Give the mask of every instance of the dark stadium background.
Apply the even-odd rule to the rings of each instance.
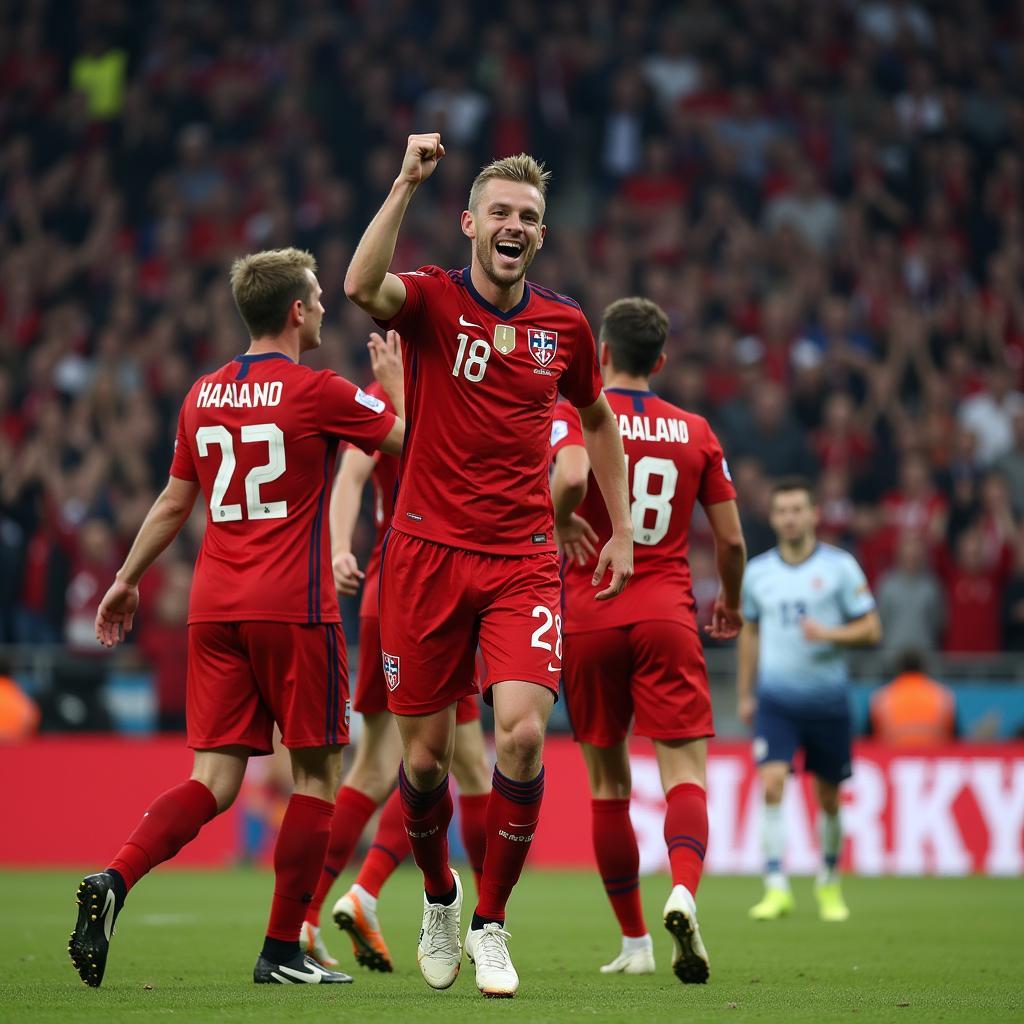
[[[671,315],[670,364],[655,384],[663,395],[708,417],[725,441],[752,555],[771,545],[765,513],[770,478],[797,470],[814,476],[821,494],[824,538],[855,551],[880,597],[891,646],[858,662],[860,722],[869,686],[891,675],[898,645],[928,650],[930,671],[957,688],[962,733],[1007,739],[1024,726],[1024,394],[1024,14],[1015,2],[708,2],[331,3],[324,0],[238,4],[32,1],[0,4],[0,652],[4,669],[42,706],[42,728],[140,731],[179,726],[184,678],[184,607],[204,510],[147,579],[134,643],[108,658],[91,637],[96,604],[167,471],[178,403],[195,376],[229,359],[247,343],[225,280],[230,259],[247,250],[295,243],[316,253],[328,316],[316,363],[365,382],[367,318],[343,298],[341,280],[354,243],[391,182],[408,131],[441,130],[449,154],[411,208],[395,264],[463,265],[467,246],[456,226],[474,170],[492,157],[527,149],[552,168],[548,242],[534,269],[539,281],[578,298],[595,326],[609,300],[637,292],[659,301]],[[732,651],[709,651],[720,731],[732,734]],[[702,614],[715,595],[709,532],[698,517],[691,555]]]

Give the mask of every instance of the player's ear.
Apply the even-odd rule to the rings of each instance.
[[[650,372],[650,376],[656,375],[664,366],[666,361],[666,357],[663,351],[658,357]]]
[[[291,304],[290,311],[290,321],[293,326],[298,326],[304,323],[305,315],[305,306],[302,300],[297,299]]]
[[[544,242],[546,235],[546,224],[541,224],[539,231],[539,236],[537,246],[538,250],[543,247]]]
[[[476,234],[475,223],[473,213],[469,210],[464,210],[461,216],[461,228],[464,235],[470,239],[474,239]]]
[[[601,367],[606,367],[610,365],[611,361],[611,354],[609,346],[605,342],[601,341],[599,347],[599,363]]]

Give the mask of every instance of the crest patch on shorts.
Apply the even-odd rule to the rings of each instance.
[[[400,684],[400,657],[392,655],[382,651],[383,670],[387,686],[390,691],[395,691]]]

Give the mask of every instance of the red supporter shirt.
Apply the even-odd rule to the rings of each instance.
[[[399,458],[377,451],[372,476],[374,492],[374,522],[376,531],[374,545],[366,565],[359,616],[376,618],[379,614],[378,591],[380,565],[383,543],[391,523],[394,511],[394,499],[399,473]],[[389,412],[394,412],[394,407],[379,383],[375,382],[366,388],[366,392],[382,400]]]
[[[604,391],[616,416],[627,459],[628,482],[634,530],[634,575],[623,593],[612,600],[597,602],[591,581],[597,558],[584,568],[567,562],[564,566],[564,633],[578,633],[624,626],[643,621],[662,620],[682,622],[696,629],[694,600],[688,558],[689,526],[696,501],[706,507],[736,498],[720,443],[704,418],[682,410],[650,392],[610,388]],[[564,401],[556,406],[551,433],[552,458],[564,447],[584,444],[579,415]],[[598,551],[610,539],[612,529],[603,499],[591,474],[586,496],[577,512],[590,523],[599,536]]]
[[[504,313],[488,303],[472,286],[469,269],[448,271],[431,265],[401,276],[408,293],[400,313],[380,326],[400,330],[403,341],[407,424],[393,528],[427,541],[497,555],[525,555],[554,550],[548,471],[551,415],[560,390],[577,408],[591,405],[600,397],[601,383],[592,331],[575,301],[528,282],[521,303]]]
[[[339,439],[350,442],[369,452],[377,448],[391,429],[395,418],[382,403],[331,371],[313,371],[278,353],[239,357],[193,384],[181,408],[171,476],[199,482],[208,503],[208,525],[195,568],[188,622],[260,620],[314,624],[341,621],[331,570],[327,506]]]

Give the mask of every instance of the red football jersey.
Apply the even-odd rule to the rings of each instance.
[[[585,567],[567,563],[564,567],[564,632],[584,632],[658,619],[695,623],[695,611],[688,559],[688,532],[694,506],[698,500],[704,507],[736,498],[720,444],[705,419],[678,408],[651,392],[611,388],[604,391],[616,416],[627,459],[628,482],[634,533],[634,575],[621,595],[598,603],[591,581],[596,561]],[[551,434],[552,458],[565,446],[583,444],[582,429],[577,412],[564,401],[556,407]],[[611,524],[601,495],[591,475],[586,496],[577,512],[599,533],[598,551],[611,537]]]
[[[380,326],[400,330],[403,339],[407,427],[393,527],[427,541],[499,555],[521,555],[554,550],[548,474],[550,420],[559,390],[577,407],[587,407],[599,398],[601,383],[592,331],[575,301],[528,283],[520,304],[504,313],[484,300],[471,283],[469,269],[447,271],[430,266],[401,275],[408,292],[400,313]]]
[[[366,565],[360,609],[360,616],[376,617],[378,613],[378,589],[382,547],[393,517],[395,492],[399,473],[399,458],[378,451],[375,456],[375,463],[371,478],[374,490],[374,522],[376,531],[374,545]],[[366,392],[382,400],[389,412],[393,412],[395,408],[379,383],[375,382],[366,388]]]
[[[189,622],[262,620],[305,623],[339,622],[340,617],[331,569],[327,507],[339,439],[374,451],[391,430],[395,417],[380,401],[331,371],[313,371],[278,353],[240,356],[213,373],[200,378],[190,390],[181,408],[171,476],[199,482],[208,503],[208,525],[197,561],[190,602]]]

